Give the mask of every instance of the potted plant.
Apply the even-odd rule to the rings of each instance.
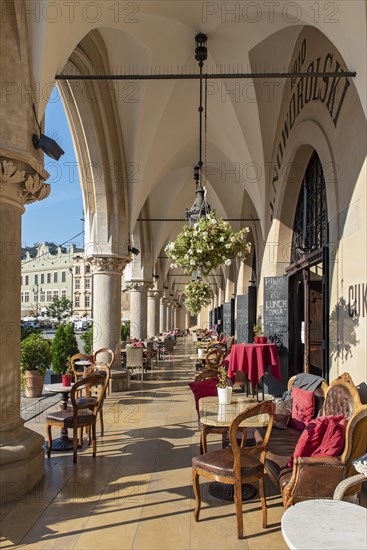
[[[222,365],[218,370],[218,382],[217,387],[219,404],[230,404],[232,397],[232,387],[228,378],[226,368]]]
[[[259,344],[266,344],[267,342],[267,337],[263,335],[263,332],[261,323],[259,323],[253,325],[253,331],[255,335],[254,339],[254,343]]]
[[[73,377],[73,373],[72,368],[70,361],[68,361],[67,369],[66,369],[65,373],[61,374],[62,385],[65,386],[71,386]]]
[[[53,382],[61,382],[61,375],[66,373],[68,369],[70,357],[79,352],[74,330],[72,323],[67,325],[60,324],[56,332],[52,345],[52,368],[57,377],[53,377]]]
[[[200,280],[194,280],[189,283],[185,286],[184,293],[185,306],[191,315],[198,315],[203,307],[205,307],[209,305],[212,297],[212,293],[211,289],[210,284],[204,281]]]
[[[50,341],[45,338],[40,334],[36,333],[29,336],[21,341],[21,355],[20,359],[21,377],[21,384],[25,391],[25,397],[40,397],[42,393],[45,373],[51,362],[51,356]]]

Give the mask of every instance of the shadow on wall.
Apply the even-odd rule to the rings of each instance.
[[[353,356],[352,348],[358,345],[361,341],[357,339],[355,328],[359,326],[359,319],[355,316],[350,316],[349,306],[343,297],[341,298],[336,305],[330,315],[330,354],[333,359],[339,358],[345,361]]]

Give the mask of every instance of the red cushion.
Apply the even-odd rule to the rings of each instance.
[[[217,390],[218,378],[217,377],[213,378],[209,378],[201,381],[192,382],[188,384],[193,393],[194,393],[196,409],[199,415],[199,400],[204,397],[213,396],[217,396],[218,394]]]
[[[345,436],[345,426],[347,422],[341,414],[336,416],[326,416],[317,418],[309,422],[303,431],[298,441],[293,454],[290,459],[287,465],[288,468],[293,467],[293,459],[300,457],[307,457],[319,455],[334,456],[338,456],[344,448]]]
[[[317,449],[313,452],[311,456],[339,456],[343,452],[345,445],[345,435],[347,423],[348,421],[341,415],[336,415],[338,416],[325,417],[330,419],[322,440]]]
[[[226,343],[226,337],[223,337],[220,343]]]
[[[291,417],[290,424],[291,427],[301,430],[303,430],[308,423],[312,419],[314,415],[315,405],[315,400],[313,392],[306,391],[297,387],[292,387],[291,395],[293,400]]]

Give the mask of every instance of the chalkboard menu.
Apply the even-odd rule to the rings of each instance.
[[[264,277],[264,334],[279,339],[284,346],[288,347],[288,276],[278,276],[274,277]]]
[[[222,320],[223,332],[225,336],[231,336],[231,302],[225,302],[222,307],[223,307],[223,316]]]
[[[236,339],[237,343],[249,342],[248,310],[248,295],[237,295],[237,304],[236,327]]]

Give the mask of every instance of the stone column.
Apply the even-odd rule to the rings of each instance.
[[[44,183],[43,177],[47,177],[47,173],[39,166],[41,177],[24,162],[11,161],[3,155],[0,159],[0,255],[1,259],[0,282],[0,319],[1,335],[0,358],[0,464],[1,502],[13,500],[33,488],[44,476],[44,451],[42,447],[44,440],[42,436],[25,427],[20,414],[20,317],[21,305],[20,301],[21,285],[21,216],[24,211],[24,205],[46,198],[50,192],[50,186]]]
[[[159,296],[160,294],[158,290],[148,290],[147,315],[147,334],[148,338],[155,336],[159,333]]]
[[[166,306],[166,299],[163,295],[160,299],[160,308],[159,327],[159,332],[162,333],[162,332],[166,331],[166,322],[167,316],[166,318],[167,313]]]
[[[113,254],[109,255],[104,255],[88,257],[88,262],[92,265],[93,287],[93,351],[106,347],[115,352],[115,359],[111,371],[111,392],[115,392],[122,391],[127,388],[127,380],[123,379],[123,375],[121,361],[121,276],[124,269],[131,259],[130,256],[121,257]]]
[[[142,340],[147,338],[147,295],[148,289],[152,286],[152,282],[142,281],[126,281],[126,287],[130,289],[130,334],[132,338],[137,338]]]

